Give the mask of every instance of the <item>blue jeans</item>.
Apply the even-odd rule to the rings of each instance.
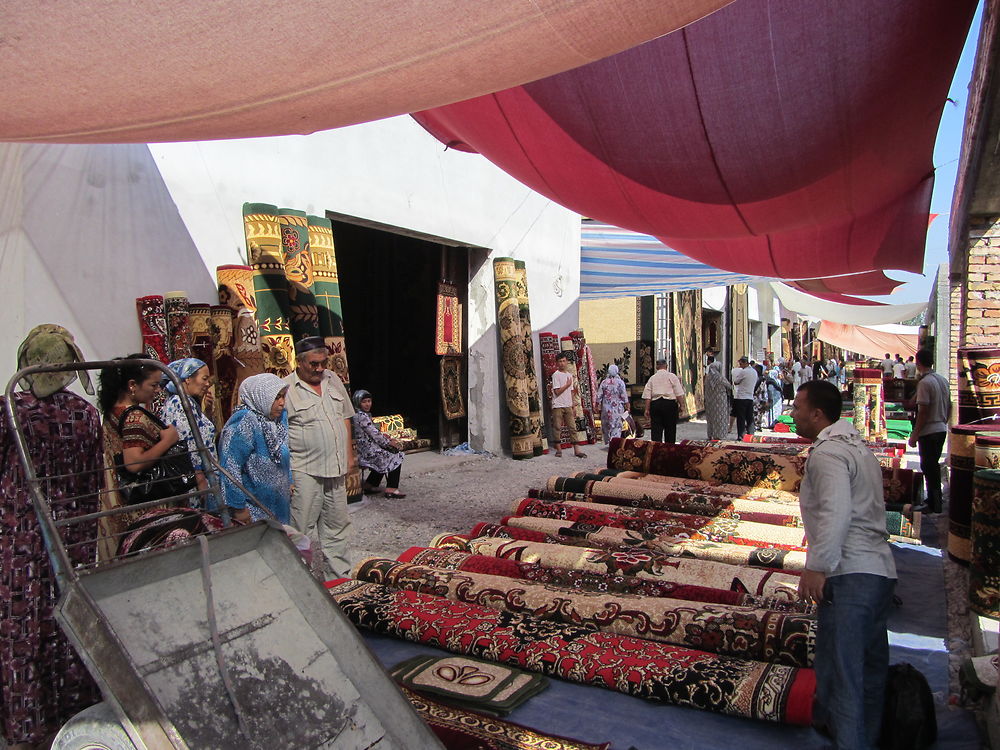
[[[855,573],[831,577],[826,580],[823,601],[819,606],[815,666],[817,685],[814,712],[814,722],[826,725],[835,738],[835,747],[841,750],[869,750],[876,747],[880,730],[889,657],[886,623],[896,580],[870,574]]]

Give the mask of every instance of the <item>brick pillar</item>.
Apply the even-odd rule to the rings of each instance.
[[[943,374],[947,374],[951,391],[954,398],[957,393],[957,349],[963,346],[965,322],[965,308],[964,304],[966,292],[964,274],[952,274],[950,278],[949,301],[950,334],[949,339],[949,362],[936,362],[936,369]]]
[[[995,346],[1000,344],[1000,216],[981,220],[970,220],[967,271],[965,275],[964,316],[965,322],[961,346]]]

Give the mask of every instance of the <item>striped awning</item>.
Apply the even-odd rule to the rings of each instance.
[[[581,240],[581,298],[587,299],[627,297],[763,281],[763,277],[751,276],[717,269],[690,258],[664,244],[654,237],[590,220],[583,220]]]

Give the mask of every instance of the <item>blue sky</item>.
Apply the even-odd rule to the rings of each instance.
[[[891,295],[869,298],[876,300],[896,304],[926,301],[930,297],[931,286],[939,264],[946,262],[948,257],[948,240],[951,206],[957,172],[965,114],[968,100],[968,89],[979,33],[982,14],[982,2],[980,2],[948,95],[957,104],[945,103],[934,151],[933,162],[936,170],[935,183],[931,204],[931,212],[940,214],[929,229],[925,248],[924,275],[893,271],[887,273],[891,278],[908,281]]]

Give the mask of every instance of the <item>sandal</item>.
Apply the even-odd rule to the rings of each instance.
[[[396,499],[402,499],[406,497],[406,494],[397,491],[395,492],[389,492],[387,491],[383,493],[385,498]]]

